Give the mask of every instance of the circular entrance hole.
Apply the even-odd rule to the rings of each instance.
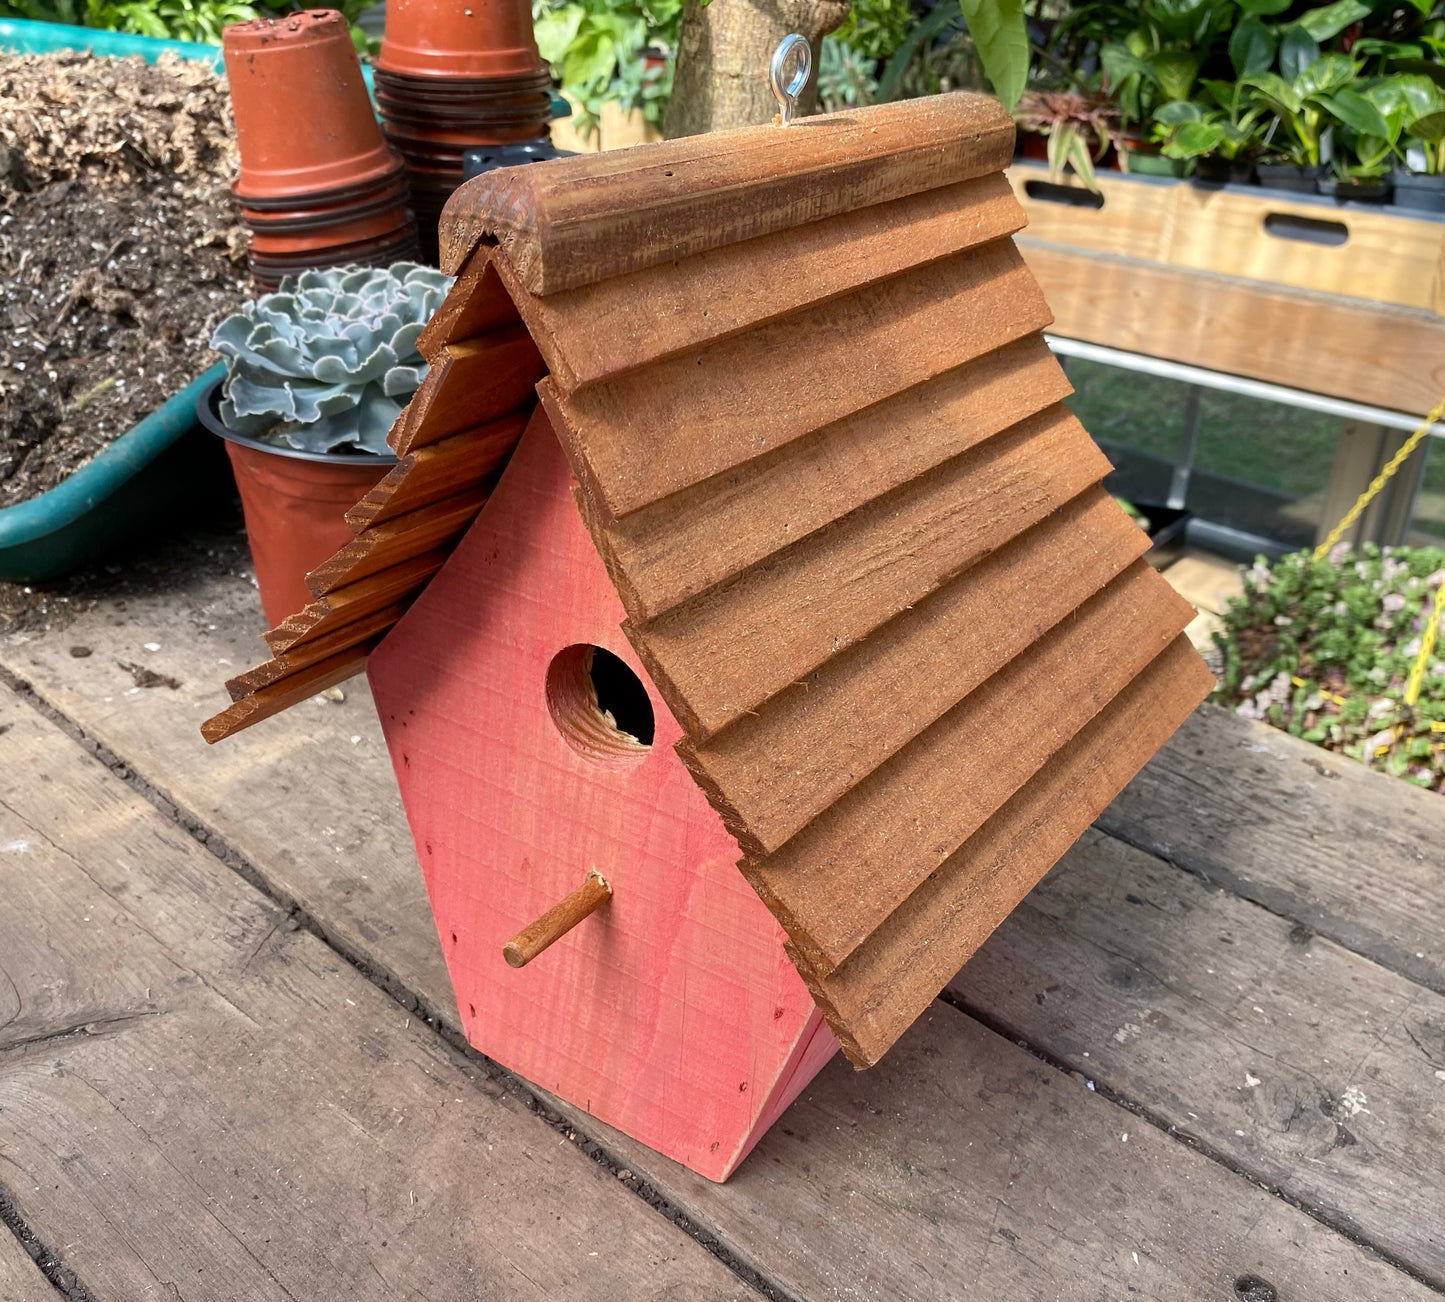
[[[595,760],[640,760],[650,751],[656,729],[652,705],[642,681],[624,661],[606,649],[588,644],[575,644],[560,651],[550,663],[546,678],[546,700],[551,717],[565,741],[580,754]]]

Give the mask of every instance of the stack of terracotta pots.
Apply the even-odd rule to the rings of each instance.
[[[222,40],[242,166],[233,191],[250,238],[249,265],[259,288],[274,289],[283,276],[308,269],[350,264],[384,265],[418,256],[416,223],[409,206],[404,161],[386,144],[376,120],[347,23],[336,10],[312,10],[226,27]]]
[[[448,197],[463,181],[463,153],[471,148],[546,139],[551,115],[550,77],[535,44],[530,0],[388,0],[385,33],[375,69],[376,98],[387,137],[405,160],[424,255],[435,260],[437,220]]]

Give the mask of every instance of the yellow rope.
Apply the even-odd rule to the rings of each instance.
[[[1408,680],[1404,696],[1404,703],[1409,706],[1415,705],[1420,693],[1426,668],[1433,653],[1441,619],[1445,614],[1445,580],[1437,590],[1429,619],[1423,632],[1421,647]]]
[[[1315,561],[1323,559],[1356,521],[1392,477],[1428,435],[1433,425],[1445,417],[1445,398],[1441,399],[1420,426],[1376,476],[1347,513],[1316,548],[1312,556]],[[1417,702],[1423,683],[1424,675],[1433,653],[1442,616],[1445,612],[1445,582],[1441,583],[1431,607],[1431,614],[1422,635],[1421,646],[1408,679],[1403,701],[1406,706],[1413,707]],[[1400,720],[1391,730],[1397,743],[1403,734],[1404,722]],[[1383,754],[1390,748],[1384,745],[1376,753]],[[1441,730],[1438,724],[1431,724],[1431,731]]]
[[[1428,435],[1432,426],[1445,416],[1445,398],[1442,398],[1420,426],[1372,481],[1352,507],[1313,553],[1313,559],[1317,561],[1325,557],[1374,499],[1388,481]]]

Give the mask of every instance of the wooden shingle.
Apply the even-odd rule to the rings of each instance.
[[[213,738],[289,704],[288,674],[317,681],[365,653],[482,505],[539,395],[575,477],[577,506],[627,615],[622,629],[684,734],[676,751],[739,846],[739,867],[787,933],[787,950],[850,1059],[875,1063],[974,950],[1208,692],[1211,677],[1181,634],[1193,612],[1141,558],[1148,541],[1100,486],[1110,465],[1062,402],[1071,389],[1042,339],[1049,308],[1011,241],[1024,218],[1001,174],[1012,149],[1012,123],[992,99],[960,94],[491,173],[466,185],[448,206],[441,243],[460,279],[421,342],[434,368],[392,435],[403,464],[348,516],[359,537],[311,578],[320,600],[269,636],[278,659],[233,681],[242,699],[206,727]]]

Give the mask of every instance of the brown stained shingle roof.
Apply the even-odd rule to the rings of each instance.
[[[1012,126],[993,100],[961,94],[488,174],[467,185],[448,206],[442,244],[461,278],[423,340],[435,368],[392,435],[406,461],[349,516],[360,537],[312,577],[319,601],[269,636],[284,660],[234,681],[239,703],[206,726],[213,739],[290,703],[286,673],[320,676],[358,661],[444,555],[510,453],[536,387],[578,479],[578,505],[628,613],[624,630],[686,734],[678,752],[743,849],[742,870],[789,934],[788,950],[855,1064],[873,1063],[1207,692],[1212,680],[1181,634],[1193,612],[1141,558],[1148,542],[1099,485],[1109,465],[1061,401],[1070,388],[1040,336],[1050,313],[1010,240],[1023,218],[1000,173],[1011,152]]]

